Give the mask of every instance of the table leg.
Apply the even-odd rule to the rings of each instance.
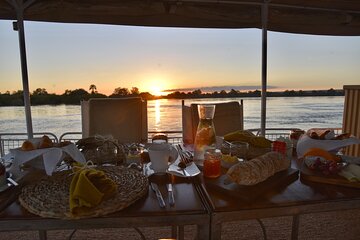
[[[177,237],[177,229],[178,231],[177,226],[171,226],[171,237],[174,239],[178,238]]]
[[[183,240],[184,240],[184,226],[183,225],[179,225],[178,228],[178,238],[176,239]]]
[[[291,238],[292,240],[296,240],[298,239],[299,223],[299,215],[295,215],[293,216],[292,227]]]
[[[210,225],[208,224],[204,225],[197,225],[197,238],[195,239],[201,240],[206,239],[210,239]]]
[[[216,240],[221,239],[221,223],[216,224],[212,223],[211,226],[211,231],[210,238],[208,239]]]
[[[267,235],[265,226],[261,220],[262,219],[256,219],[260,226],[262,230],[264,240],[267,240]]]
[[[47,231],[45,230],[40,230],[38,231],[39,233],[39,239],[42,240],[47,240]]]

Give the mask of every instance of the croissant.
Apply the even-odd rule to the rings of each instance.
[[[277,152],[270,152],[246,162],[241,162],[233,166],[228,170],[227,174],[230,179],[238,184],[243,185],[254,185],[263,181],[278,172],[289,168],[290,164],[290,160],[285,157],[281,154]]]

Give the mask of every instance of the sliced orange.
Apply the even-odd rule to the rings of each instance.
[[[333,154],[332,154],[325,150],[320,148],[310,148],[304,155],[304,157],[311,156],[323,157],[325,159],[330,161],[334,161],[337,162],[341,160],[341,158]]]

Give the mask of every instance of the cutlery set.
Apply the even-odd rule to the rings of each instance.
[[[166,204],[161,193],[157,184],[153,182],[150,183],[151,188],[155,193],[160,207],[163,208],[167,207],[166,206]],[[174,206],[175,205],[175,201],[173,191],[172,184],[170,183],[171,184],[166,184],[167,189],[168,193],[168,201],[170,206]]]

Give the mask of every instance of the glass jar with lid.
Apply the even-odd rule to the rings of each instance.
[[[213,178],[219,177],[221,174],[221,161],[222,155],[220,150],[218,149],[209,149],[205,152],[204,156],[203,169],[203,173],[204,177]]]

